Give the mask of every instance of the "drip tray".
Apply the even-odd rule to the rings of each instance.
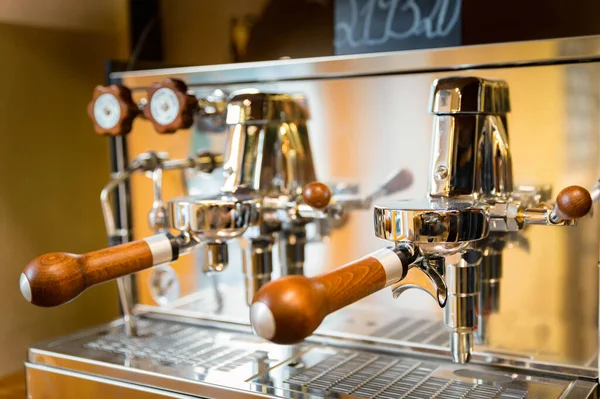
[[[236,333],[218,329],[180,323],[142,319],[138,337],[128,337],[121,332],[122,326],[118,323],[30,349],[28,367],[42,365],[101,378],[105,380],[140,385],[170,392],[176,392],[194,397],[256,397],[307,398],[535,398],[588,397],[595,390],[596,382],[566,377],[543,377],[510,372],[504,369],[471,365],[463,366],[437,360],[389,354],[374,347],[371,351],[312,344],[292,346],[279,346],[271,344],[246,333]]]
[[[471,376],[463,380],[460,373],[447,372],[438,363],[357,352],[340,352],[317,364],[288,378],[285,382],[293,390],[309,390],[317,395],[325,397],[343,394],[359,398],[471,398],[528,398],[528,389],[538,390],[531,384],[521,384],[508,375],[472,372],[466,374]],[[553,389],[543,388],[548,393],[554,389],[553,397],[559,397],[563,389],[557,386]],[[484,376],[493,377],[488,380],[480,379]],[[478,378],[472,378],[478,374]]]

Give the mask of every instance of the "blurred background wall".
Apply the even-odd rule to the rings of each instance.
[[[102,247],[106,242],[99,202],[99,194],[108,177],[107,140],[93,134],[86,112],[92,87],[104,81],[104,61],[113,58],[127,58],[129,50],[128,19],[128,2],[119,0],[99,1],[64,0],[60,1],[2,0],[0,6],[0,77],[3,83],[0,93],[0,252],[4,255],[0,270],[0,345],[0,377],[22,368],[28,346],[37,341],[59,336],[72,331],[116,318],[118,311],[115,285],[109,284],[92,289],[76,301],[58,308],[44,309],[30,305],[21,296],[18,286],[20,272],[29,260],[43,253],[62,249],[76,253]]]

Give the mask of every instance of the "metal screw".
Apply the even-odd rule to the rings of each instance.
[[[448,174],[448,169],[445,165],[441,165],[437,167],[436,172],[436,179],[443,179],[447,178]]]

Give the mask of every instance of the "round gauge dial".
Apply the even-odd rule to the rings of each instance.
[[[180,111],[180,105],[179,100],[176,94],[171,88],[164,87],[157,90],[152,96],[150,103],[150,109],[152,117],[158,124],[165,125],[173,123],[177,117]]]
[[[144,114],[146,118],[152,122],[156,131],[161,134],[171,134],[180,129],[188,129],[193,123],[195,113],[198,107],[198,102],[194,95],[188,93],[187,85],[182,81],[177,79],[167,78],[163,82],[152,84],[148,89],[148,101],[144,107]]]
[[[130,90],[126,87],[121,85],[112,85],[104,86],[100,85],[95,87],[92,95],[92,99],[88,105],[88,114],[92,120],[96,133],[102,135],[109,135],[114,136],[125,135],[131,131],[133,121],[140,112],[138,107],[133,101]]]
[[[179,279],[174,269],[166,264],[153,269],[150,279],[150,293],[155,302],[160,305],[164,305],[180,297],[180,284]]]
[[[104,93],[97,98],[93,106],[93,116],[97,124],[104,129],[112,129],[119,123],[121,115],[121,107],[117,98],[111,93]]]

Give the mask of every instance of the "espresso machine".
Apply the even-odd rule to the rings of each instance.
[[[29,397],[106,397],[455,398],[585,398],[598,396],[598,266],[600,237],[598,218],[600,133],[600,36],[572,39],[329,58],[114,73],[109,85],[96,87],[88,110],[98,134],[109,136],[115,168],[100,197],[110,246],[87,254],[52,253],[38,257],[26,267],[19,282],[25,299],[38,306],[56,306],[69,301],[91,286],[116,278],[124,316],[119,320],[30,348],[26,364]]]

